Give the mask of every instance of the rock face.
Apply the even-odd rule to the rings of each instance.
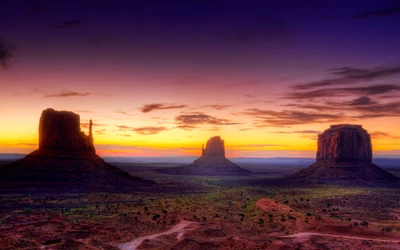
[[[66,111],[56,111],[52,109],[47,109],[42,112],[39,124],[39,149],[34,151],[23,158],[9,165],[0,168],[0,192],[17,192],[21,193],[28,192],[121,192],[129,192],[140,189],[157,188],[154,182],[142,179],[138,177],[134,177],[116,167],[109,164],[95,154],[92,131],[92,123],[90,120],[89,132],[89,136],[80,131],[80,119],[79,115]]]
[[[370,134],[360,125],[338,124],[340,125],[333,125],[318,136],[318,148],[316,156],[316,163],[306,168],[287,178],[287,183],[308,183],[321,184],[325,183],[359,185],[384,185],[389,182],[398,181],[397,177],[379,167],[372,163],[372,150]]]
[[[205,150],[203,144],[202,152],[202,156],[218,156],[225,157],[225,149],[224,142],[221,138],[220,136],[213,136],[215,137],[211,137],[207,142]]]
[[[363,162],[372,163],[372,150],[370,134],[360,125],[355,125],[341,124],[339,125],[331,125],[329,129],[325,130],[322,134],[318,135],[318,140],[317,161],[330,160],[337,162]]]
[[[202,147],[202,153],[201,157],[195,160],[191,165],[184,167],[179,167],[167,169],[160,170],[157,172],[169,173],[173,174],[196,175],[218,176],[239,175],[246,175],[251,174],[251,172],[242,168],[225,158],[225,153],[224,142],[220,136],[214,136],[207,141],[206,148]]]
[[[95,153],[95,149],[93,141],[92,128],[92,122],[90,119],[89,135],[85,135],[85,133],[80,130],[80,117],[79,115],[69,111],[57,111],[50,109],[43,110],[40,118],[39,127],[39,149],[54,150],[64,150],[72,152],[86,152]]]

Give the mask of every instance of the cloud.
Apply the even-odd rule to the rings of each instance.
[[[375,84],[377,85],[372,85],[364,87],[357,87],[327,88],[318,90],[304,91],[295,91],[287,93],[284,97],[286,99],[297,100],[318,98],[333,97],[342,97],[358,95],[378,95],[391,93],[400,91],[400,86],[393,84]]]
[[[369,12],[363,12],[353,16],[354,19],[362,19],[380,17],[386,17],[396,15],[400,15],[400,5],[396,5],[398,6],[394,6],[387,8],[383,9]]]
[[[95,133],[100,134],[105,134],[106,129],[103,129],[99,130],[95,130]]]
[[[271,110],[251,109],[246,109],[248,110],[242,113],[245,115],[251,116],[257,120],[256,125],[260,127],[267,126],[290,126],[295,125],[317,123],[321,123],[336,122],[345,118],[344,114],[335,114],[331,112],[327,113],[318,112],[306,112],[298,110],[289,110],[275,111]]]
[[[154,103],[152,104],[146,104],[141,108],[140,109],[143,113],[147,113],[156,110],[175,109],[177,109],[186,108],[188,106],[186,105],[171,104],[161,103]]]
[[[362,82],[376,80],[400,74],[400,66],[394,66],[392,67],[380,67],[369,69],[361,69],[350,67],[346,67],[336,68],[328,70],[331,75],[340,76],[335,78],[326,79],[305,83],[298,84],[291,86],[292,89],[299,90],[307,90],[320,87],[328,87],[336,85],[345,85],[354,84]]]
[[[375,131],[368,133],[372,136],[371,137],[378,139],[383,139],[387,138],[392,139],[400,139],[400,136],[397,136],[387,132],[379,131]]]
[[[141,135],[149,135],[158,134],[160,132],[168,130],[168,128],[164,127],[141,127],[133,129],[133,131]]]
[[[352,106],[369,105],[372,105],[377,103],[369,97],[367,96],[362,96],[364,97],[360,97],[353,100],[349,102],[349,105]]]
[[[82,92],[68,91],[64,91],[62,92],[56,93],[44,95],[45,98],[56,97],[64,97],[81,96],[87,96],[91,94],[88,92]]]
[[[15,55],[16,48],[14,45],[10,44],[5,41],[1,39],[0,40],[0,64],[3,69],[9,68],[10,66],[9,61],[16,56]]]
[[[153,127],[149,126],[145,127],[134,127],[123,125],[116,125],[119,131],[131,131],[141,135],[151,135],[160,133],[160,132],[168,130],[168,128],[166,127]]]
[[[187,113],[176,116],[175,119],[178,128],[189,130],[194,128],[198,126],[199,125],[237,125],[242,123],[239,123],[233,122],[227,119],[218,118],[213,116],[207,115],[201,112],[193,112],[191,113]]]
[[[61,23],[57,25],[56,24],[56,28],[62,29],[67,28],[75,27],[80,26],[84,23],[83,22],[79,20],[67,20],[69,21],[64,21]]]
[[[206,108],[210,108],[218,110],[222,110],[232,106],[232,105],[215,104],[214,104],[210,105],[205,105],[201,107]]]

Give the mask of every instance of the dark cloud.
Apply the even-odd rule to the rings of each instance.
[[[321,113],[323,112],[306,112],[298,110],[287,110],[277,111],[269,110],[253,109],[249,109],[242,113],[257,119],[256,126],[290,126],[295,125],[317,123],[321,123],[336,122],[345,118],[344,114],[335,114],[331,112]]]
[[[129,131],[134,132],[141,135],[150,135],[157,134],[160,132],[168,130],[168,128],[164,127],[154,127],[150,126],[146,127],[134,127],[123,125],[116,125],[119,131]]]
[[[14,58],[15,54],[16,48],[14,45],[10,44],[5,41],[1,39],[0,40],[0,63],[1,67],[5,69],[10,67],[10,65],[9,63],[12,58]]]
[[[140,109],[143,113],[147,113],[156,110],[175,109],[180,109],[185,108],[188,106],[186,105],[171,104],[161,103],[154,103],[152,104],[147,104],[145,105],[141,108]]]
[[[176,123],[178,128],[189,130],[194,128],[198,126],[199,125],[237,125],[241,123],[239,123],[233,122],[227,119],[223,119],[208,115],[205,114],[201,112],[191,112],[193,113],[188,113],[182,114],[176,117],[175,118]]]
[[[44,96],[45,98],[54,97],[64,97],[81,96],[87,96],[91,94],[87,92],[82,92],[68,91],[64,91],[64,92],[49,94],[48,94]]]
[[[377,103],[369,97],[367,96],[362,96],[364,97],[360,97],[353,100],[349,102],[349,105],[352,106],[369,105],[372,105]]]
[[[336,85],[343,85],[356,84],[362,82],[376,80],[400,74],[400,66],[396,66],[392,67],[380,67],[369,69],[362,69],[347,67],[336,68],[328,70],[332,75],[340,76],[341,77],[320,80],[312,82],[298,84],[291,86],[292,89],[299,90],[307,90],[320,87],[328,87]]]
[[[391,93],[395,92],[400,91],[400,86],[393,84],[378,84],[376,85],[372,85],[364,87],[356,87],[334,88],[329,88],[317,90],[305,91],[296,91],[290,92],[283,98],[293,100],[299,100],[320,98],[333,97],[342,97],[358,95],[378,95]]]
[[[362,19],[380,17],[386,17],[396,15],[400,15],[400,5],[396,5],[391,7],[379,10],[368,12],[363,12],[353,16],[353,18],[358,19]]]
[[[70,28],[80,26],[84,23],[83,22],[79,20],[67,20],[69,21],[65,21],[57,25],[56,24],[56,28],[62,29],[66,28]]]

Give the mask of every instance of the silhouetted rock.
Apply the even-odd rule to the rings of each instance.
[[[339,124],[341,125],[333,125],[318,136],[318,149],[315,163],[291,176],[286,179],[289,184],[302,183],[311,183],[316,184],[321,183],[345,184],[356,185],[385,185],[385,183],[399,179],[395,176],[372,163],[372,150],[370,134],[360,125]]]
[[[329,129],[325,130],[322,134],[318,135],[318,140],[317,161],[326,160],[332,160],[336,162],[351,161],[372,163],[372,149],[370,136],[365,129],[363,129],[361,125],[355,125],[341,124],[339,125],[331,125]]]
[[[116,167],[109,164],[95,154],[92,131],[92,121],[89,122],[89,136],[80,131],[80,120],[79,115],[66,111],[56,111],[52,109],[47,109],[42,112],[39,125],[39,149],[34,151],[23,158],[9,165],[0,168],[0,192],[50,192],[54,191],[61,192],[122,192],[155,187],[155,182],[132,176]]]
[[[215,137],[211,137],[207,142],[205,150],[203,144],[202,152],[202,156],[220,156],[225,157],[225,150],[224,141],[222,140],[220,136],[213,136]]]
[[[39,127],[39,149],[56,150],[66,150],[72,152],[88,152],[95,153],[95,148],[93,143],[92,128],[92,122],[90,119],[89,135],[85,135],[85,133],[80,130],[80,117],[79,115],[69,111],[57,111],[50,109],[43,110],[40,118]]]
[[[167,169],[162,169],[158,170],[159,172],[175,174],[194,175],[209,175],[213,176],[224,175],[247,175],[251,173],[251,172],[242,168],[225,158],[225,154],[224,141],[218,136],[214,136],[207,141],[206,148],[202,147],[202,153],[201,157],[195,160],[191,165],[184,167],[179,167]]]

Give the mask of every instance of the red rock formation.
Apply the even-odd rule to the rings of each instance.
[[[340,125],[331,125],[329,129],[325,130],[322,134],[318,135],[318,142],[317,161],[326,160],[332,160],[336,162],[348,162],[352,161],[357,162],[372,162],[372,150],[370,134],[360,125],[338,124]]]
[[[80,131],[80,117],[79,115],[69,111],[57,111],[50,109],[43,110],[40,118],[39,129],[39,149],[50,150],[65,150],[75,152],[84,152],[95,153],[95,148],[93,143],[92,126],[92,121],[90,121],[89,136],[85,135],[85,133]]]
[[[0,192],[5,190],[8,192],[47,192],[51,191],[80,192],[122,192],[136,190],[141,188],[156,187],[155,182],[142,179],[138,177],[134,177],[116,167],[109,164],[95,154],[92,131],[92,122],[90,119],[88,136],[80,131],[80,119],[79,115],[68,111],[56,111],[52,109],[47,109],[42,112],[39,125],[39,149],[34,151],[23,158],[6,166],[0,167]]]
[[[202,153],[201,157],[197,159],[190,165],[185,167],[181,167],[173,168],[165,170],[160,170],[157,172],[164,172],[177,174],[194,175],[209,175],[213,176],[230,175],[247,175],[251,173],[251,172],[242,168],[225,158],[225,153],[224,142],[220,136],[214,136],[207,141],[206,147],[204,150],[204,144],[202,147]]]
[[[318,149],[315,163],[308,167],[287,178],[288,184],[304,183],[307,184],[319,184],[326,183],[352,185],[386,185],[388,181],[398,181],[397,177],[379,167],[372,163],[372,149],[370,136],[364,128],[360,125],[338,124],[340,125],[333,125],[318,136]]]
[[[211,137],[207,142],[205,150],[203,147],[202,151],[202,155],[210,155],[221,156],[225,157],[225,151],[224,144],[224,140],[222,140],[220,136],[213,136],[215,137]]]

